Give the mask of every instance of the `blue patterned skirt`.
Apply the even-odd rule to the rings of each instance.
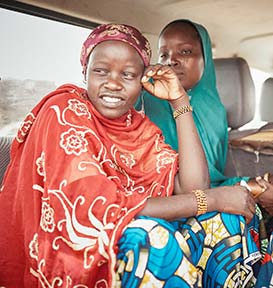
[[[247,287],[256,281],[255,268],[262,256],[247,228],[243,217],[224,213],[212,212],[196,217],[184,218],[177,221],[169,222],[162,219],[141,216],[132,221],[126,228],[119,242],[117,277],[121,286],[126,288],[143,287],[168,287],[172,288],[179,287],[209,287],[213,288],[220,287]]]
[[[270,241],[265,255],[263,258],[261,267],[259,272],[257,281],[255,287],[258,288],[273,288],[273,231],[270,238]]]

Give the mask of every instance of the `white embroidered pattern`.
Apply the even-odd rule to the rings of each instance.
[[[19,143],[21,143],[25,141],[25,139],[27,136],[33,123],[35,119],[35,117],[33,113],[29,113],[24,120],[17,132],[16,139]]]
[[[162,151],[161,153],[157,155],[157,173],[160,173],[160,170],[163,168],[167,168],[165,167],[175,162],[175,156],[174,152],[168,151]]]
[[[123,153],[120,157],[122,162],[128,167],[131,169],[132,169],[136,162],[134,159],[134,155],[133,154],[129,154],[125,155]]]
[[[53,232],[55,227],[54,216],[54,210],[47,202],[43,201],[42,204],[41,214],[40,225],[42,229],[46,232]]]
[[[81,131],[77,131],[76,129],[72,128],[71,128],[66,132],[62,133],[61,136],[60,146],[65,150],[66,154],[70,155],[73,154],[77,156],[85,152],[87,152],[87,147],[88,143],[86,139],[85,138],[85,133]]]
[[[39,282],[43,288],[55,288],[59,287],[70,288],[89,288],[89,287],[83,284],[73,284],[73,282],[70,276],[69,275],[65,275],[63,279],[62,278],[57,276],[52,279],[52,283],[51,281],[50,283],[43,271],[46,266],[46,262],[44,258],[38,263],[38,267],[36,271],[32,268],[30,268],[30,273],[37,278],[38,278]]]
[[[58,250],[59,248],[58,241],[61,240],[74,250],[77,251],[83,250],[84,254],[84,268],[88,268],[91,267],[93,260],[92,251],[97,248],[99,252],[104,258],[109,259],[104,247],[109,245],[109,239],[106,230],[115,228],[112,222],[107,223],[107,219],[111,219],[111,214],[120,207],[114,204],[108,205],[105,211],[102,223],[92,212],[94,206],[98,205],[98,201],[102,207],[106,203],[106,199],[101,196],[98,197],[93,201],[88,210],[88,218],[91,223],[87,226],[81,224],[76,215],[76,210],[86,202],[85,197],[79,196],[72,203],[68,198],[62,188],[67,185],[67,181],[61,181],[59,189],[48,190],[49,194],[56,196],[64,210],[65,218],[59,220],[57,226],[59,231],[61,231],[65,228],[68,238],[61,236],[56,237],[53,242],[53,249]]]
[[[88,119],[91,119],[91,115],[85,103],[82,102],[76,99],[72,99],[68,100],[69,105],[69,109],[73,111],[76,115],[81,116],[87,116]]]
[[[45,181],[46,180],[45,165],[45,154],[43,151],[40,156],[36,160],[37,169],[37,173],[41,176],[43,176],[43,180]]]
[[[33,238],[29,244],[29,251],[30,257],[38,261],[38,233],[35,233],[33,237]]]

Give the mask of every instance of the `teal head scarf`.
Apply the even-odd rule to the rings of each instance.
[[[199,133],[206,156],[208,164],[212,187],[223,185],[230,185],[238,182],[241,178],[232,178],[228,179],[224,174],[228,143],[228,132],[226,112],[225,108],[220,100],[216,86],[216,80],[214,64],[212,56],[212,50],[210,38],[207,31],[202,25],[194,23],[188,20],[178,20],[190,24],[196,29],[200,36],[201,42],[203,48],[204,66],[203,74],[200,80],[191,90],[187,91],[188,95],[191,97],[190,101],[193,108],[193,117]],[[169,144],[173,149],[178,150],[176,127],[176,123],[172,115],[172,109],[168,101],[159,99],[145,92],[138,100],[135,108],[138,110],[144,109],[145,114],[161,129],[165,138],[165,142]]]

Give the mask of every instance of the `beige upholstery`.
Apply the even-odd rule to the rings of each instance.
[[[10,145],[12,141],[13,138],[8,136],[1,136],[0,139],[0,185],[1,185],[3,178],[5,172],[8,164],[10,160]]]
[[[250,121],[254,118],[255,110],[255,89],[252,77],[251,76],[249,67],[246,61],[242,58],[236,57],[238,58],[220,58],[214,60],[216,72],[217,87],[219,92],[220,97],[227,111],[228,124],[231,129],[237,129]]]
[[[260,103],[260,110],[261,120],[264,121],[269,122],[273,122],[273,78],[268,78],[263,84],[262,89]]]

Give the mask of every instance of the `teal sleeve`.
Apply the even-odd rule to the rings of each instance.
[[[211,187],[224,186],[230,186],[234,185],[242,180],[245,180],[246,182],[251,178],[249,177],[234,177],[230,178],[227,178],[223,181],[219,183],[220,182],[216,183],[211,183]]]

